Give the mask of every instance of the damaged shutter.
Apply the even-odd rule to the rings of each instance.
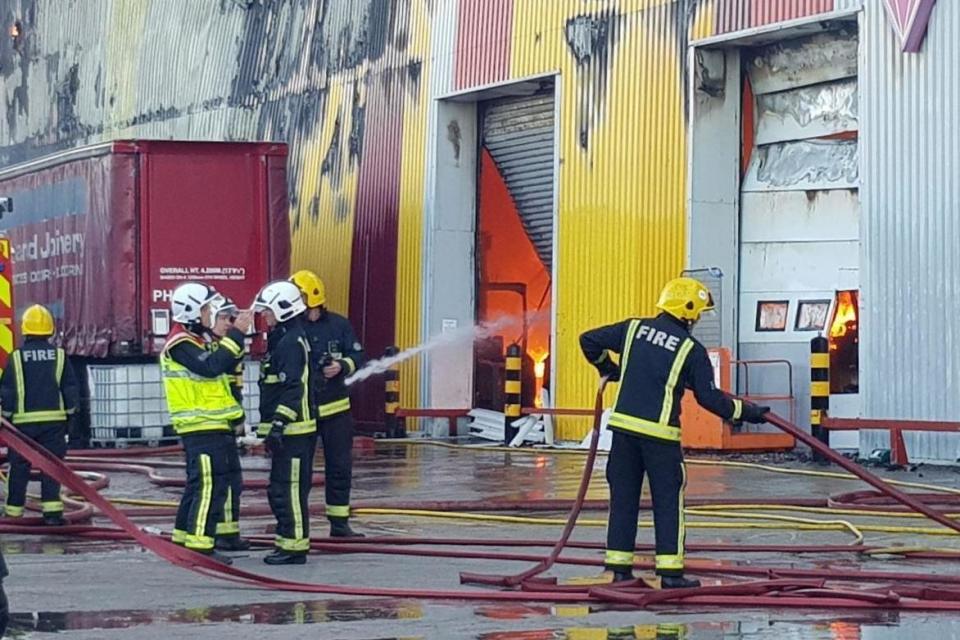
[[[554,98],[551,92],[531,96],[506,98],[485,103],[482,115],[483,145],[488,150],[502,175],[516,206],[527,234],[548,271],[552,270],[554,171]]]

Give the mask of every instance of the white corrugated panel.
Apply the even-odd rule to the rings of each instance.
[[[517,208],[526,231],[548,271],[552,269],[553,222],[554,148],[555,110],[553,90],[548,93],[525,97],[506,98],[485,103],[483,107],[483,145],[488,150],[501,173]]]
[[[840,11],[857,10],[863,7],[863,0],[835,0],[835,4],[834,11]]]
[[[863,17],[861,95],[861,149],[864,211],[862,231],[864,267],[862,300],[861,389],[864,416],[874,418],[903,418],[960,421],[960,215],[960,108],[960,37],[960,2],[940,1],[934,8],[923,49],[919,54],[903,54],[880,1],[866,3]],[[957,458],[960,436],[952,434],[920,433],[906,436],[910,458],[952,462]],[[888,446],[885,433],[864,437],[864,452],[875,446]]]

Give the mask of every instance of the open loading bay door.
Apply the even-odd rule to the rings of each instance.
[[[786,390],[788,368],[793,368],[793,390],[797,416],[809,416],[808,364],[810,339],[818,335],[831,335],[831,356],[845,360],[835,374],[843,378],[832,390],[831,415],[858,411],[856,359],[860,205],[859,201],[857,39],[855,25],[844,29],[743,50],[742,179],[740,198],[739,310],[738,333],[741,392],[745,367],[749,369],[750,395],[781,395]],[[832,434],[832,446],[855,447],[856,433]],[[776,411],[787,410],[771,401]]]
[[[498,323],[491,335],[477,342],[475,351],[474,406],[494,410],[503,410],[505,400],[503,367],[505,350],[512,344],[520,346],[522,362],[522,406],[534,406],[541,388],[549,388],[554,230],[555,151],[555,100],[552,82],[533,95],[502,98],[481,103],[479,110],[480,130],[477,243],[477,318],[479,322]]]

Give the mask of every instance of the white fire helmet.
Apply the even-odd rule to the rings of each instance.
[[[254,310],[258,312],[266,310],[272,311],[278,322],[285,322],[305,312],[306,307],[299,289],[295,284],[285,280],[270,282],[263,287],[256,297],[254,304]]]
[[[201,322],[201,309],[208,304],[216,304],[223,297],[211,287],[205,284],[196,282],[188,282],[178,286],[173,292],[171,300],[171,313],[174,321],[183,324],[194,324]]]
[[[239,312],[237,305],[228,297],[221,295],[219,298],[211,302],[211,307],[212,319],[214,322],[221,313],[228,313],[232,316],[236,316]]]

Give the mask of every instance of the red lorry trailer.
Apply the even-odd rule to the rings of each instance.
[[[79,376],[85,377],[85,366],[92,363],[143,363],[154,359],[170,326],[168,307],[171,291],[181,282],[198,279],[209,283],[242,306],[250,305],[259,287],[271,279],[288,276],[290,248],[286,170],[286,145],[273,143],[241,143],[123,140],[70,150],[0,170],[0,195],[13,198],[13,211],[0,219],[0,232],[10,239],[13,250],[14,305],[17,319],[26,307],[37,302],[50,308],[58,323],[58,341],[72,357]]]

